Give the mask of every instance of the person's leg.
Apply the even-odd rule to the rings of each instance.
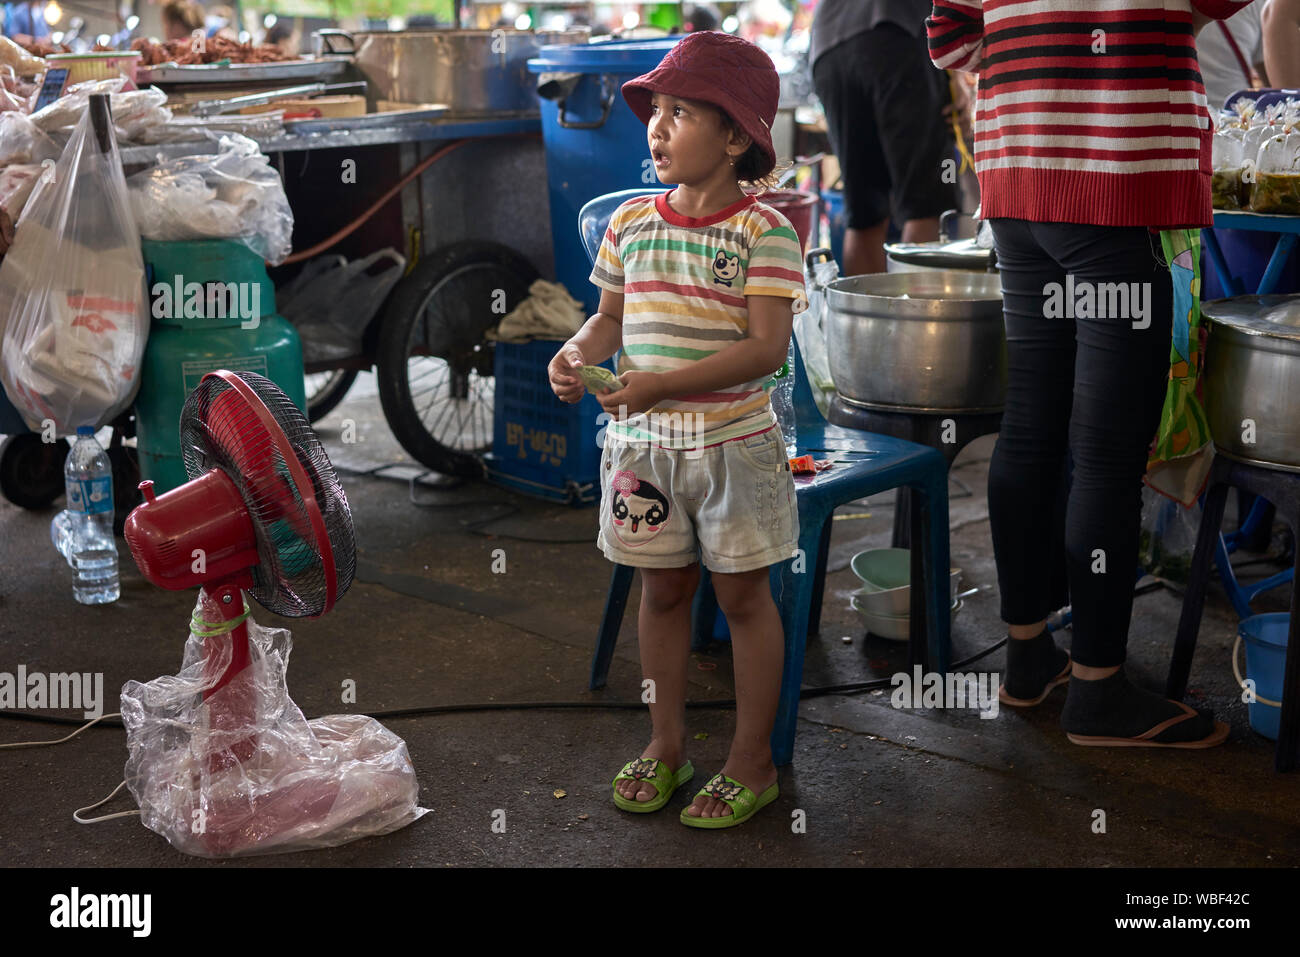
[[[712,573],[720,608],[726,616],[732,637],[734,675],[736,691],[736,729],[729,754],[721,772],[760,795],[776,781],[778,776],[772,760],[770,740],[777,710],[784,659],[784,635],[779,612],[771,594],[768,567],[732,574]],[[710,796],[697,796],[687,813],[693,816],[718,817],[733,813],[725,803]]]
[[[843,270],[845,276],[865,275],[885,272],[887,268],[887,257],[883,248],[886,238],[889,220],[885,219],[873,226],[862,228],[846,228],[843,243]]]
[[[865,68],[870,70],[869,84],[896,217],[902,224],[902,242],[927,242],[939,240],[939,217],[945,210],[958,208],[957,172],[959,167],[952,130],[942,111],[951,101],[946,72],[934,69],[924,39],[918,39],[902,28],[888,22],[866,33],[874,36],[876,47]]]
[[[991,528],[1001,595],[1001,614],[1013,643],[1041,637],[1054,595],[1051,546],[1063,537],[1053,529],[1063,480],[1071,410],[1075,345],[1073,321],[1048,316],[1044,304],[1051,284],[1064,282],[1064,271],[1035,239],[1025,221],[1000,219],[992,221],[1002,283],[1008,359],[1008,384],[1004,415],[989,470],[988,495]],[[1008,648],[1008,680],[1022,692],[1050,677],[1037,672],[1063,659],[1040,642],[1041,648],[1021,667],[1022,648]]]
[[[652,738],[639,757],[663,760],[674,772],[684,764],[686,743],[685,700],[689,654],[691,605],[699,580],[699,564],[695,563],[687,567],[663,569],[641,568],[642,594],[638,619],[638,636],[643,677],[654,681],[653,694],[649,706],[652,722]],[[646,781],[624,780],[616,785],[618,792],[628,800],[652,801],[658,793],[655,786]]]
[[[1073,671],[1061,724],[1075,744],[1097,745],[1146,743],[1200,747],[1222,742],[1228,727],[1211,716],[1132,685],[1122,672],[1132,608],[1140,526],[1141,490],[1149,446],[1158,425],[1168,373],[1172,310],[1172,281],[1160,251],[1159,238],[1146,230],[1035,223],[1034,232],[1071,275],[1076,294],[1076,311],[1092,296],[1092,316],[1076,318],[1077,350],[1069,441],[1074,468],[1067,510],[1065,536],[1073,611]]]
[[[883,249],[889,220],[889,172],[884,159],[872,100],[863,83],[867,70],[866,64],[875,53],[869,35],[875,31],[868,31],[835,47],[819,58],[814,67],[814,87],[826,114],[828,137],[841,167],[846,225],[841,269],[844,276],[879,273],[886,271],[886,257]]]

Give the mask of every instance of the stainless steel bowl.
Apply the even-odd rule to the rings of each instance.
[[[831,375],[837,391],[848,401],[869,408],[900,411],[972,413],[998,411],[1004,407],[1007,377],[1006,347],[1000,281],[998,275],[956,270],[922,271],[855,276],[836,280],[825,287],[827,302],[826,333]]]
[[[1239,296],[1205,303],[1200,308],[1208,324],[1204,377],[1205,410],[1216,449],[1234,459],[1300,473],[1300,295]]]

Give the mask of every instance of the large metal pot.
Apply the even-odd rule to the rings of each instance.
[[[381,31],[352,32],[327,29],[314,34],[317,55],[354,55],[356,66],[368,83],[367,97],[372,109],[379,100],[416,104],[447,104],[451,115],[465,117],[535,114],[539,112],[535,81],[529,76],[525,62],[547,44],[588,43],[590,35],[589,27],[562,31],[480,30],[443,29],[393,32]]]
[[[827,299],[826,336],[831,376],[837,390],[849,403],[891,411],[975,413],[1000,411],[1004,406],[1007,377],[1005,336],[1000,280],[997,275],[957,270],[929,270],[841,278],[823,288]]]
[[[1300,295],[1238,296],[1204,303],[1200,308],[1208,323],[1204,376],[1205,410],[1216,449],[1234,459],[1300,473]]]

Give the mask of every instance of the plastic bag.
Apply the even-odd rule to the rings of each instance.
[[[70,128],[76,125],[85,112],[91,94],[109,94],[113,120],[119,139],[132,142],[146,130],[167,123],[173,115],[165,106],[167,95],[156,87],[140,90],[123,91],[125,77],[118,78],[85,81],[72,86],[58,99],[30,116],[31,121],[37,128],[49,133]]]
[[[97,138],[88,109],[57,163],[44,168],[31,195],[14,242],[0,267],[0,380],[29,427],[40,432],[43,420],[53,420],[59,435],[72,434],[80,425],[103,426],[130,404],[138,387],[138,371],[149,328],[140,240],[129,207],[120,161],[107,115],[102,116],[103,139]]]
[[[277,291],[278,312],[296,326],[300,334],[305,362],[311,362],[350,357],[362,354],[361,339],[368,323],[404,272],[406,259],[393,249],[384,249],[349,264],[342,256],[328,255],[308,262],[294,280]],[[390,261],[379,274],[370,274],[371,268],[382,259]]]
[[[0,166],[40,163],[47,159],[56,160],[61,154],[61,150],[49,136],[35,126],[27,115],[13,111],[0,113]]]
[[[208,138],[215,140],[216,153],[174,158],[132,176],[128,182],[132,204],[143,238],[167,241],[222,238],[237,239],[274,266],[280,264],[292,251],[293,216],[279,175],[256,142],[237,133]]]
[[[41,165],[11,165],[0,170],[0,206],[14,223],[18,221],[43,170]]]
[[[828,414],[830,402],[836,392],[831,378],[825,332],[825,318],[827,306],[824,287],[839,277],[839,268],[834,259],[817,262],[811,270],[806,269],[805,285],[809,292],[809,307],[794,317],[794,328],[803,358],[805,370],[816,404],[823,416]]]
[[[1232,125],[1215,131],[1212,141],[1212,204],[1215,209],[1236,210],[1243,207],[1242,187],[1243,143],[1244,130]]]
[[[1189,508],[1148,486],[1144,486],[1139,547],[1139,567],[1154,577],[1185,585],[1189,578],[1193,554],[1200,523],[1202,510],[1199,503],[1195,503]]]
[[[250,664],[207,700],[202,695],[216,685],[230,661],[232,641],[189,634],[180,674],[123,685],[120,707],[127,737],[126,785],[140,807],[142,823],[184,853],[211,858],[246,856],[330,847],[398,830],[428,813],[417,805],[419,785],[404,742],[374,719],[363,715],[333,715],[307,721],[287,692],[286,675],[292,643],[288,630],[263,628],[248,618]],[[215,602],[203,591],[195,608],[195,619],[218,620]]]

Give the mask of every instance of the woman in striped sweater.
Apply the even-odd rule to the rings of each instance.
[[[1061,722],[1071,741],[1081,745],[1204,748],[1222,743],[1229,728],[1210,714],[1137,688],[1123,674],[1140,524],[1141,486],[1149,444],[1158,426],[1169,366],[1173,286],[1160,248],[1159,229],[1210,226],[1210,116],[1197,63],[1195,33],[1208,19],[1225,19],[1249,4],[1245,0],[937,0],[927,26],[931,56],[937,66],[980,73],[975,122],[975,160],[984,218],[991,220],[1002,280],[1008,346],[1009,380],[1005,413],[989,475],[989,507],[1009,647],[1001,700],[1010,705],[1035,706],[1057,685],[1070,683]],[[1071,654],[1057,648],[1045,626],[1051,603],[1050,563],[1042,554],[1063,545],[1074,613]],[[1064,527],[1047,530],[1068,450],[1074,463]]]

